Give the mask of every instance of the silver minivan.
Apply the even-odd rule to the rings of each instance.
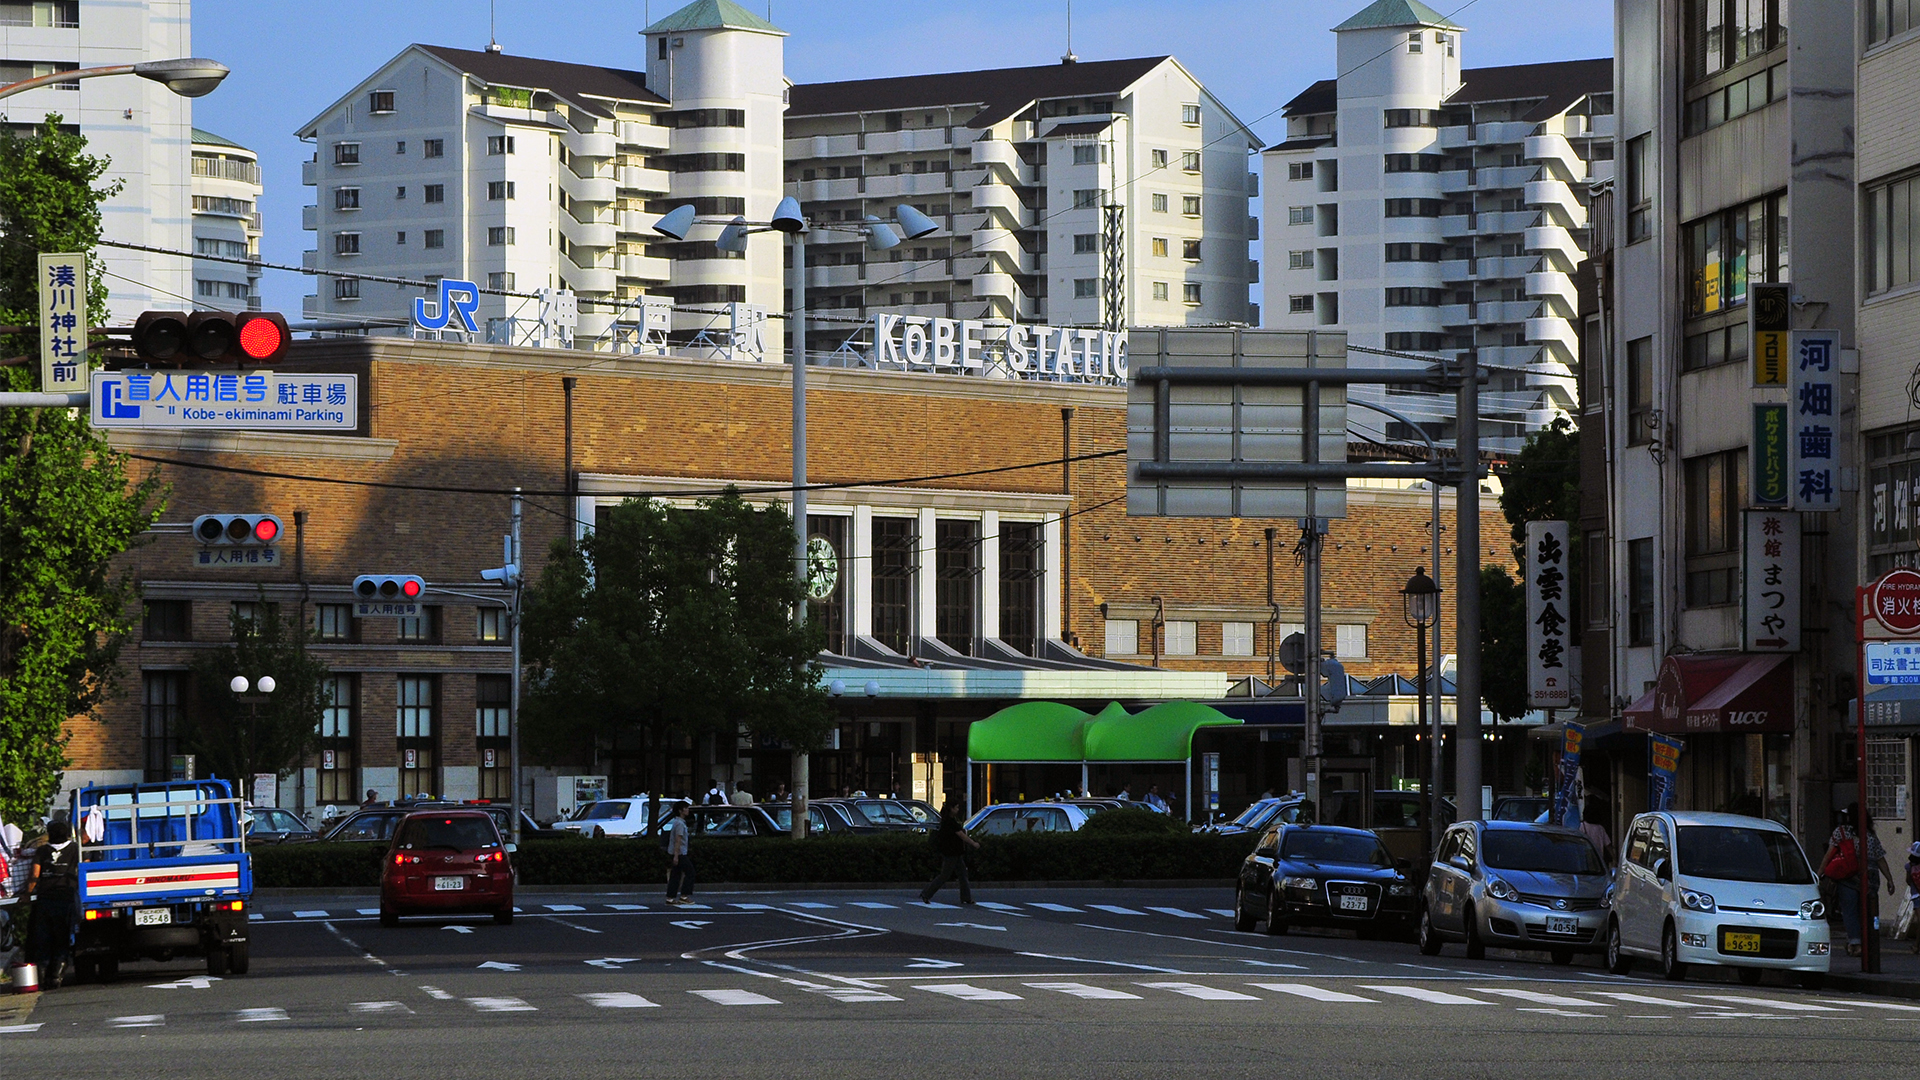
[[[1469,959],[1480,959],[1488,946],[1547,951],[1557,965],[1570,963],[1577,952],[1598,952],[1607,921],[1603,898],[1609,881],[1599,854],[1584,834],[1566,829],[1519,821],[1472,821],[1454,825],[1444,834],[1430,869],[1417,922],[1417,941],[1424,955],[1438,955],[1445,941],[1463,942]]]
[[[1747,985],[1758,983],[1766,969],[1793,972],[1804,987],[1818,987],[1830,967],[1831,938],[1815,876],[1797,839],[1776,821],[1735,815],[1662,811],[1638,815],[1627,831],[1611,899],[1606,948],[1606,965],[1616,975],[1626,975],[1637,957],[1657,961],[1667,979],[1684,979],[1690,964],[1732,966]]]

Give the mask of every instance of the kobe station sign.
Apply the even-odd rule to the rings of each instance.
[[[1126,333],[1084,328],[880,314],[873,316],[871,363],[877,368],[1022,379],[1125,384],[1127,378]]]

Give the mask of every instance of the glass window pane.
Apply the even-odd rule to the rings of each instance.
[[[1889,186],[1890,201],[1889,246],[1891,273],[1889,284],[1896,286],[1912,280],[1911,269],[1910,233],[1912,221],[1910,203],[1911,184],[1905,182]]]

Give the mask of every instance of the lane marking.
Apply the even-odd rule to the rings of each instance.
[[[168,990],[181,989],[195,989],[202,990],[209,989],[212,982],[221,981],[220,977],[212,976],[192,976],[170,983],[152,984],[147,988]]]
[[[1344,1003],[1379,1003],[1373,999],[1298,983],[1255,982],[1250,985],[1277,992],[1323,1002]]]
[[[251,913],[249,916],[249,921],[265,921],[265,917],[263,914],[255,913]]]
[[[602,934],[604,931],[588,927],[552,916],[542,916],[549,921],[565,927],[592,934]]]
[[[149,1015],[134,1015],[110,1018],[108,1022],[109,1026],[115,1028],[137,1028],[160,1027],[165,1026],[165,1014],[151,1014]]]
[[[295,918],[325,918],[329,917],[329,912],[324,910],[301,910],[292,913]]]
[[[897,905],[888,903],[868,901],[854,901],[851,906],[869,909],[883,909],[892,910],[897,909]]]
[[[350,1014],[366,1015],[389,1014],[414,1015],[414,1010],[399,1001],[365,1001],[349,1003],[348,1008]]]
[[[1077,914],[1082,913],[1080,909],[1061,904],[1045,902],[1033,902],[1029,905],[1046,911]]]
[[[240,1009],[236,1015],[236,1021],[242,1023],[288,1021],[289,1017],[284,1009],[271,1007]]]
[[[25,1034],[37,1031],[43,1025],[40,1023],[32,1023],[28,1024],[21,1024],[0,1026],[0,1034]]]
[[[913,901],[914,905],[930,909],[958,910],[960,906],[934,901]]]
[[[1090,909],[1121,915],[1137,916],[1144,914],[1143,912],[1115,905],[1099,904],[1088,904]]]
[[[1586,1018],[1601,1018],[1603,1014],[1585,1013],[1556,1008],[1530,1007],[1516,1008],[1516,1012],[1540,1013],[1565,1017]]]
[[[1135,984],[1148,988],[1165,990],[1201,1000],[1222,1001],[1260,1001],[1259,997],[1225,989],[1184,982],[1142,982]]]
[[[1361,988],[1373,990],[1434,1004],[1451,1005],[1478,1005],[1489,1006],[1495,1003],[1425,988],[1395,985],[1362,984]]]
[[[1237,917],[1237,913],[1231,909],[1205,909],[1208,913],[1228,918],[1233,918]]]
[[[1594,990],[1596,991],[1582,991],[1592,996],[1605,997],[1625,1002],[1672,1007],[1695,1008],[1719,1008],[1699,1003],[1675,1000],[1634,993]]]
[[[477,969],[484,970],[497,970],[503,972],[518,972],[522,965],[515,963],[488,961],[477,965]]]
[[[1515,989],[1476,987],[1471,991],[1527,1001],[1542,1005],[1582,1008],[1601,1007],[1613,1007],[1608,1003],[1600,1003],[1558,995]]]
[[[1810,1012],[1841,1013],[1847,1010],[1824,1005],[1817,1005],[1738,995],[1726,995],[1696,994],[1691,996],[1704,1000],[1720,1001],[1740,1005],[1756,1006],[1794,1012]]]
[[[454,995],[434,986],[424,986],[418,987],[429,996],[434,999],[443,1001],[454,1000]]]
[[[548,910],[554,912],[583,912],[587,910],[584,906],[571,904],[545,904],[544,907]]]
[[[610,904],[606,906],[613,911],[625,912],[650,910],[646,905],[634,904]]]
[[[1032,917],[1018,909],[1017,905],[1008,904],[990,901],[980,901],[978,906],[996,911],[1016,917],[1025,918]]]
[[[341,932],[333,922],[329,921],[324,924],[325,928],[340,941],[351,949],[360,954],[363,959],[381,967],[391,974],[398,976],[405,974],[387,963]]]
[[[839,1001],[849,1003],[899,1001],[904,999],[880,991],[850,987],[821,987],[809,990]]]
[[[960,983],[961,984],[921,984],[914,987],[916,989],[948,996],[967,1001],[990,1001],[1023,1000],[1020,996],[1012,993]]]
[[[1003,926],[998,926],[965,922],[941,922],[932,925],[939,927],[969,928],[992,931],[1005,932],[1007,928]]]
[[[778,1005],[783,1004],[776,999],[743,989],[719,989],[715,990],[693,990],[688,992],[720,1005],[731,1006],[766,1005]]]
[[[1133,970],[1147,971],[1168,974],[1193,974],[1180,969],[1168,968],[1127,962],[1096,959],[1032,952],[1020,952],[1019,955],[1037,958],[1126,968]]]
[[[637,994],[625,992],[609,992],[607,993],[585,993],[578,996],[598,1008],[623,1009],[654,1008],[659,1005]]]
[[[1148,907],[1147,910],[1182,918],[1206,920],[1206,916],[1176,908],[1166,907]]]
[[[791,906],[808,909],[834,909],[837,905],[819,902],[798,901],[792,903]]]
[[[359,908],[355,910],[357,914],[365,916],[378,916],[380,908]]]
[[[1831,1004],[1853,1006],[1905,1012],[1920,1012],[1920,1006],[1906,1005],[1886,1002],[1864,1001],[1851,1001],[1840,999],[1820,999]]]
[[[1236,957],[1227,959],[1252,966],[1305,971],[1311,970],[1305,965],[1268,961],[1250,958]]]
[[[470,934],[474,932],[471,927],[459,924],[449,924],[441,927],[441,929],[456,932],[462,934]]]
[[[757,903],[745,903],[735,902],[728,906],[743,910],[774,910],[772,905]]]
[[[472,997],[463,999],[477,1011],[489,1013],[526,1012],[538,1011],[538,1009],[518,997]]]
[[[1084,999],[1097,1000],[1143,1000],[1141,996],[1118,990],[1073,982],[1028,982],[1023,985],[1038,989],[1053,991]]]
[[[670,925],[681,928],[691,930],[697,930],[709,925],[711,925],[711,921],[691,920],[680,920],[669,923]]]
[[[963,962],[920,957],[916,957],[914,963],[907,964],[906,967],[916,969],[943,969],[964,966]]]

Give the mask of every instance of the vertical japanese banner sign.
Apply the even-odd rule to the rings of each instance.
[[[1753,387],[1789,387],[1788,362],[1791,301],[1791,287],[1784,283],[1755,283],[1748,284],[1750,348]]]
[[[1752,500],[1756,505],[1785,507],[1790,504],[1792,494],[1790,453],[1788,427],[1788,406],[1780,403],[1753,404],[1753,429],[1750,452],[1750,488]]]
[[[1790,370],[1791,388],[1789,406],[1791,421],[1793,508],[1808,511],[1834,510],[1838,505],[1838,441],[1835,435],[1839,410],[1839,338],[1836,331],[1791,331]]]
[[[1559,764],[1558,779],[1551,823],[1566,827],[1576,827],[1580,822],[1580,778],[1581,758],[1584,735],[1584,726],[1568,722],[1565,731],[1562,757]]]
[[[1648,798],[1650,810],[1659,811],[1671,809],[1674,799],[1678,764],[1683,746],[1681,739],[1652,733],[1648,733],[1649,759],[1649,785]]]
[[[1569,629],[1567,597],[1567,524],[1563,521],[1529,522],[1526,527],[1526,598],[1529,705],[1535,708],[1563,708],[1571,706],[1571,674],[1566,664]]]
[[[42,392],[83,391],[88,390],[86,357],[87,343],[87,269],[85,253],[41,253],[38,257],[38,303],[41,385]]]
[[[1797,513],[1787,510],[1761,509],[1745,511],[1742,550],[1743,572],[1743,652],[1797,652],[1800,648],[1801,616],[1801,521]]]

